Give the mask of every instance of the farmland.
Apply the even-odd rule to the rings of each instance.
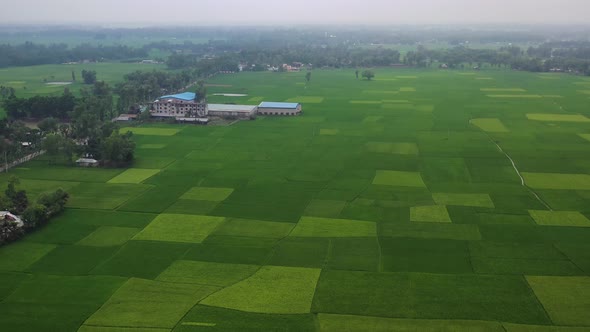
[[[304,114],[299,117],[263,117],[226,126],[202,126],[151,124],[123,129],[135,132],[137,162],[130,169],[85,169],[51,165],[41,157],[0,176],[2,186],[11,174],[20,176],[22,186],[31,196],[61,186],[72,195],[65,213],[19,242],[0,248],[0,325],[7,331],[75,331],[92,332],[143,331],[166,332],[260,330],[327,331],[386,330],[450,331],[590,331],[590,138],[589,79],[580,76],[495,70],[477,72],[406,69],[375,69],[375,80],[355,80],[354,70],[316,70],[307,84],[304,73],[245,73],[217,76],[209,81],[210,103],[258,104],[261,100],[302,101]],[[237,97],[212,94],[244,94]]]

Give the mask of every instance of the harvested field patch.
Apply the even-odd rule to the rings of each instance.
[[[246,279],[209,296],[201,303],[206,305],[251,312],[274,314],[288,314],[309,313],[316,286],[321,270],[319,269],[271,266],[264,266],[252,276]]]
[[[175,242],[200,243],[210,234],[226,220],[222,217],[204,216],[180,214],[159,214],[150,224],[134,237],[134,240],[141,240],[164,241]]]

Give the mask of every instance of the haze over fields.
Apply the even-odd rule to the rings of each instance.
[[[24,0],[10,3],[10,9],[0,11],[0,21],[5,24],[16,23],[27,24],[36,23],[49,24],[86,23],[90,24],[103,23],[130,25],[216,25],[239,24],[258,25],[281,24],[451,24],[469,23],[574,24],[584,24],[588,22],[588,12],[590,8],[590,0],[564,0],[560,1],[548,0],[417,0],[413,1],[371,0],[362,1],[340,0],[325,0],[321,1],[307,0],[294,1],[276,0],[202,0],[196,1],[186,0],[162,2],[150,2],[134,0],[73,1],[69,0],[42,1],[38,0]]]

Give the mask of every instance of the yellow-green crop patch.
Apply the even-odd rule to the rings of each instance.
[[[121,227],[104,226],[99,228],[89,235],[77,243],[78,245],[93,246],[117,246],[122,245],[132,238],[141,230],[137,228]]]
[[[434,111],[435,107],[434,105],[415,105],[414,108],[417,111],[423,112],[427,112],[429,113]]]
[[[588,315],[588,308],[590,308],[590,277],[557,277],[543,276],[526,276],[527,281],[540,301],[554,323],[559,325],[574,326],[586,326],[590,325],[590,315]]]
[[[411,102],[409,100],[405,100],[397,99],[395,100],[382,100],[383,103],[401,104],[407,104]]]
[[[253,97],[247,100],[250,102],[261,102],[266,98],[262,97]]]
[[[550,122],[590,122],[590,119],[583,115],[579,114],[557,114],[535,113],[530,113],[526,115],[529,120],[541,121]]]
[[[230,264],[210,262],[192,261],[181,260],[175,262],[158,276],[156,280],[165,282],[178,283],[183,283],[207,285],[222,287],[226,287],[242,280],[254,274],[259,268],[259,266],[242,264]]]
[[[410,220],[414,222],[429,222],[448,223],[452,222],[448,212],[445,205],[433,205],[431,206],[419,206],[410,208]]]
[[[357,104],[374,105],[378,105],[382,103],[381,101],[361,100],[352,100],[348,102],[351,104]]]
[[[490,77],[477,77],[474,79],[479,80],[494,80],[494,78]]]
[[[563,96],[559,95],[543,95],[544,98],[564,98]]]
[[[143,144],[139,146],[138,147],[138,148],[143,149],[162,149],[166,147],[166,144]]]
[[[145,169],[131,168],[118,175],[107,182],[113,184],[121,184],[125,183],[130,184],[138,184],[160,172],[160,169]]]
[[[452,193],[433,193],[432,195],[435,202],[439,205],[449,205],[466,206],[477,207],[494,208],[494,204],[489,195],[487,194],[474,194]]]
[[[173,328],[192,307],[200,300],[218,289],[217,287],[205,286],[192,284],[170,283],[132,278],[116,291],[113,295],[102,307],[86,320],[85,325],[95,326],[150,328]]]
[[[384,118],[381,116],[368,116],[363,119],[363,123],[375,123],[379,121]]]
[[[414,87],[400,87],[399,90],[401,92],[416,92],[416,88]]]
[[[322,128],[324,129],[320,129],[320,135],[331,136],[337,135],[339,133],[339,129],[334,129]]]
[[[578,90],[578,93],[589,95],[590,95],[590,90]]]
[[[320,275],[321,269],[293,267],[271,266],[266,266],[257,271],[253,276],[224,289],[206,298],[200,303],[210,306],[220,307],[242,311],[272,314],[296,314],[309,313],[317,282]]]
[[[426,186],[419,172],[396,171],[386,170],[377,170],[374,178],[372,183],[375,185],[400,186],[403,187],[420,187],[425,188]]]
[[[392,90],[365,90],[361,92],[365,94],[398,94],[398,91]]]
[[[494,94],[490,95],[487,95],[488,97],[493,98],[513,98],[530,99],[543,98],[543,96],[534,94],[516,94],[512,95],[500,94]]]
[[[551,173],[535,173],[523,172],[521,173],[524,178],[527,185],[533,188],[538,189],[575,190],[590,190],[590,175],[586,174],[573,174]]]
[[[509,131],[499,119],[495,118],[479,118],[477,119],[471,119],[470,122],[472,124],[486,132],[509,132]]]
[[[529,210],[529,213],[536,223],[540,225],[549,226],[561,226],[584,227],[590,227],[590,220],[585,217],[584,215],[579,212],[575,211],[555,211],[533,210]]]
[[[445,320],[407,319],[375,317],[352,315],[329,314],[319,313],[318,318],[321,332],[361,331],[378,331],[382,332],[391,331],[414,331],[437,332],[447,331],[462,332],[486,331],[493,332],[505,332],[500,323],[495,322],[468,320]]]
[[[298,237],[369,237],[376,236],[377,232],[376,223],[367,221],[352,220],[311,217],[302,217],[293,230],[290,235]]]
[[[203,201],[209,201],[218,202],[223,201],[229,197],[233,193],[234,189],[232,188],[222,188],[200,187],[193,187],[181,196],[180,199],[194,200]]]
[[[286,102],[295,103],[321,103],[324,101],[324,97],[318,96],[297,96],[299,97],[290,98],[286,100]]]
[[[416,79],[419,77],[417,76],[412,76],[407,75],[403,76],[395,76],[395,78],[400,79]]]
[[[579,136],[589,141],[590,141],[590,134],[579,134]]]
[[[82,325],[76,332],[171,332],[171,330],[167,328],[145,328],[123,327],[99,326]]]
[[[418,155],[419,152],[417,144],[413,143],[381,142],[367,142],[366,147],[370,152],[383,153],[397,154],[406,155]]]
[[[172,136],[177,134],[182,129],[172,128],[155,128],[135,127],[124,127],[119,130],[120,134],[129,131],[136,135],[155,136]]]
[[[176,214],[160,214],[142,231],[134,237],[134,240],[141,240],[164,241],[175,242],[200,243],[220,225],[226,220],[222,217]]]
[[[487,92],[526,92],[526,90],[521,88],[481,88],[480,91]]]

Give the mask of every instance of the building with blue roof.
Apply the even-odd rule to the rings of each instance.
[[[258,107],[258,113],[262,115],[282,115],[293,116],[301,114],[302,110],[301,104],[297,103],[273,102],[262,102]]]
[[[192,92],[185,92],[183,93],[162,96],[152,103],[150,113],[153,117],[170,118],[197,118],[206,117],[208,112],[206,101],[196,101],[196,94]]]

